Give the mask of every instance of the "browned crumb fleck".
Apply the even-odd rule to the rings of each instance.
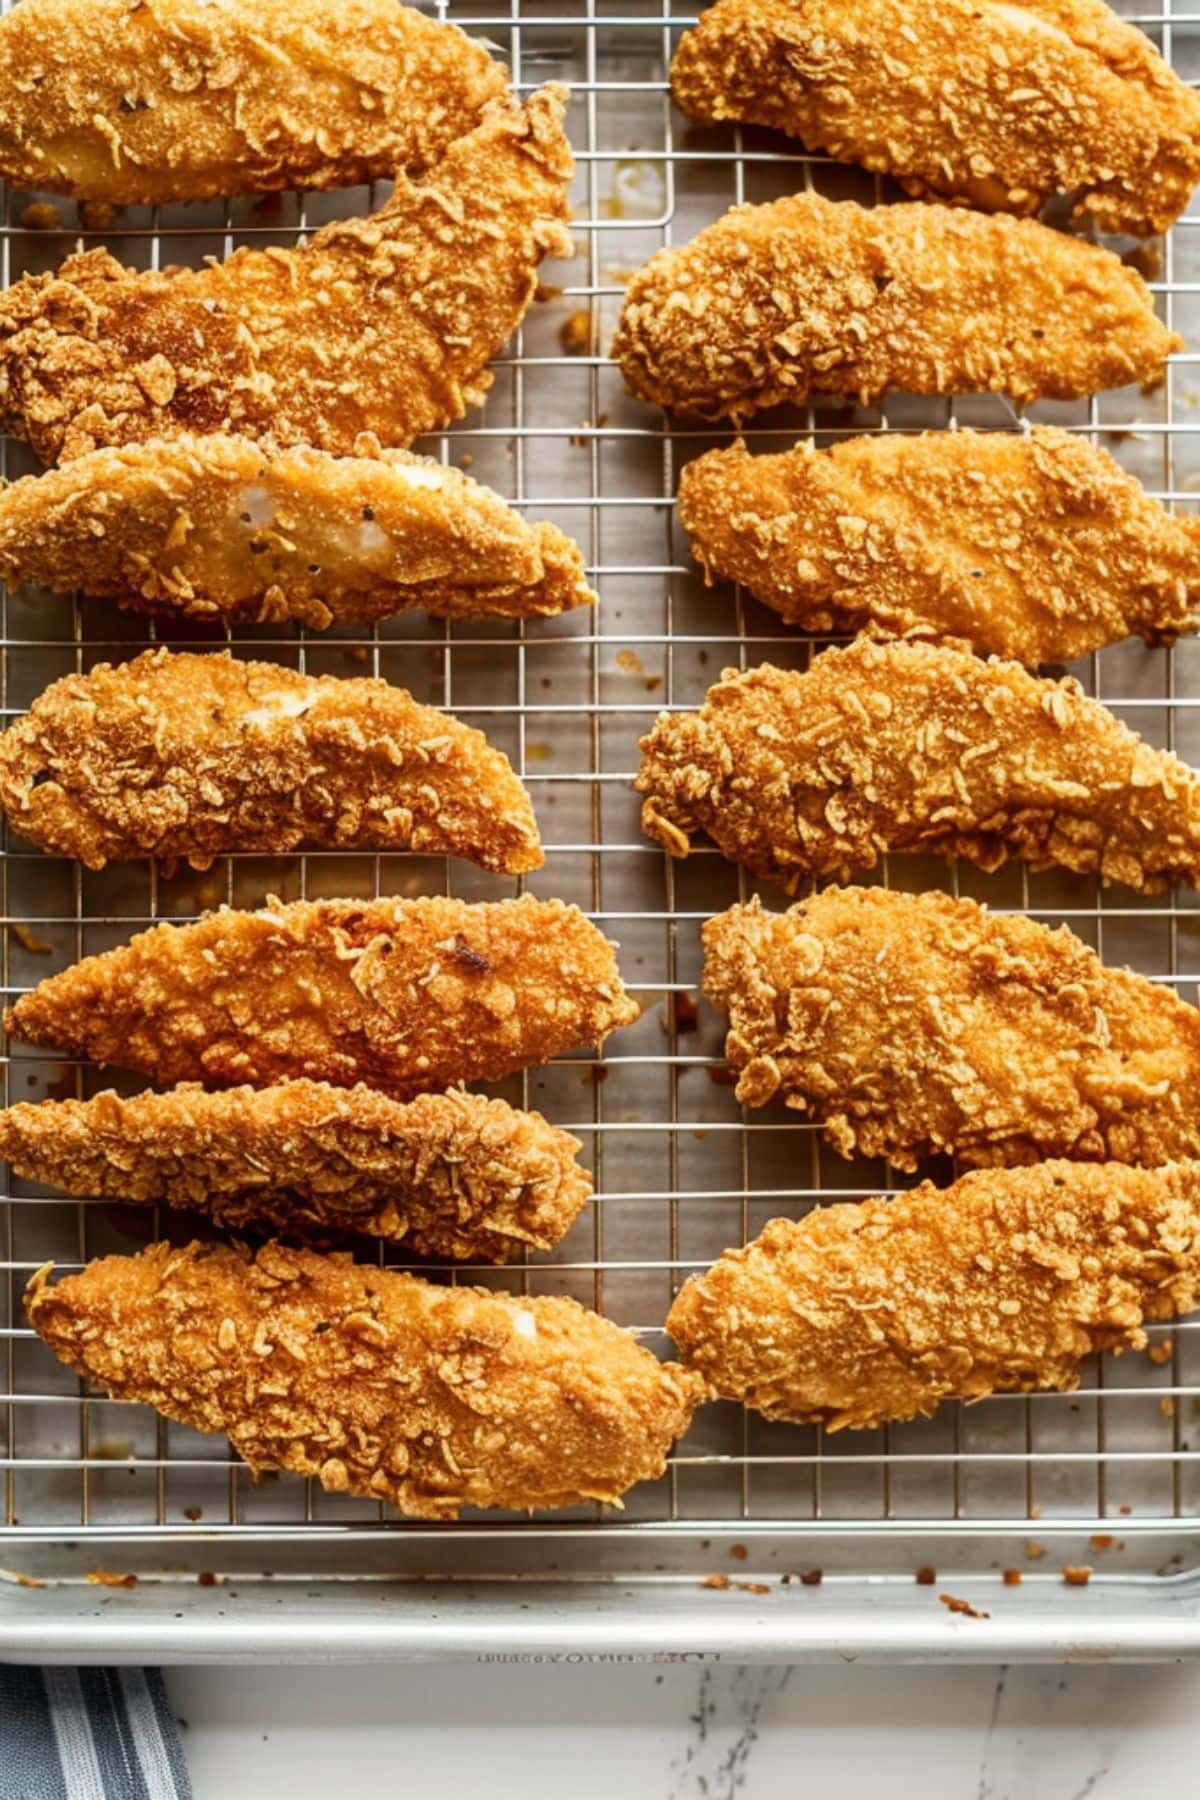
[[[1114,1539],[1112,1534],[1104,1533],[1092,1534],[1089,1540],[1090,1547],[1094,1550],[1102,1552],[1114,1547]]]
[[[1016,1587],[1021,1585],[1023,1578],[1021,1570],[1013,1568],[1004,1570],[1002,1578],[1005,1586],[1012,1587]]]
[[[474,465],[475,459],[474,455],[470,451],[465,451],[458,459],[459,466],[465,470],[470,468]]]
[[[644,665],[639,655],[633,651],[626,648],[618,652],[615,659],[617,668],[626,673],[643,673]]]
[[[663,685],[664,677],[660,674],[649,674],[645,676],[643,684],[647,692],[653,692]]]
[[[192,1522],[197,1522],[203,1518],[205,1509],[201,1506],[190,1506],[183,1509],[183,1516]]]
[[[699,1010],[696,1002],[689,993],[676,993],[671,997],[663,1017],[663,1029],[669,1031],[673,1022],[675,1032],[679,1035],[687,1035],[697,1032],[699,1023]]]
[[[196,1577],[198,1585],[208,1587],[217,1585],[218,1579],[215,1573],[209,1570],[203,1570],[198,1572]]]
[[[1174,1418],[1176,1409],[1174,1396],[1166,1395],[1159,1399],[1159,1410],[1163,1417],[1169,1419]]]
[[[758,1582],[743,1582],[736,1584],[738,1591],[758,1595],[768,1594],[771,1590],[769,1584]]]
[[[708,1078],[714,1085],[730,1087],[736,1086],[739,1078],[737,1072],[725,1064],[707,1065],[706,1071]]]
[[[748,1547],[744,1544],[739,1543],[731,1546],[729,1552],[730,1556],[740,1560],[745,1560],[748,1556]]]
[[[1093,1573],[1092,1567],[1088,1565],[1065,1565],[1062,1569],[1062,1577],[1065,1584],[1073,1586],[1086,1586],[1089,1582]]]
[[[47,231],[61,228],[62,220],[58,209],[52,202],[32,202],[24,208],[19,217],[19,223],[23,229],[35,231]]]
[[[800,1573],[800,1580],[802,1585],[811,1586],[820,1586],[823,1580],[823,1570],[819,1568],[814,1568]]]
[[[1025,1545],[1025,1556],[1033,1561],[1042,1558],[1045,1554],[1045,1548],[1036,1542],[1031,1541]]]
[[[52,946],[38,935],[30,924],[18,921],[9,924],[9,930],[23,949],[32,954],[43,955],[52,954]]]
[[[731,1585],[730,1577],[726,1574],[718,1572],[711,1574],[704,1578],[702,1586],[707,1589],[722,1591],[728,1590]]]
[[[601,1063],[592,1063],[588,1067],[583,1078],[583,1085],[590,1085],[601,1086],[609,1077],[610,1071],[608,1065]]]
[[[1135,270],[1146,282],[1154,282],[1161,278],[1164,266],[1163,249],[1160,242],[1152,242],[1132,247],[1123,254],[1121,260],[1126,266]]]
[[[929,1565],[922,1565],[915,1571],[915,1580],[918,1585],[935,1585],[937,1580],[937,1572],[935,1568]]]
[[[1028,1517],[1033,1520],[1039,1519],[1042,1515],[1042,1509],[1040,1503],[1034,1502],[1029,1505],[1028,1512]]]
[[[546,742],[538,740],[529,740],[525,748],[525,758],[527,762],[542,762],[550,759],[553,753],[551,745]]]
[[[100,1569],[87,1572],[86,1578],[89,1583],[112,1588],[135,1588],[138,1584],[139,1577],[131,1572],[118,1572]]]
[[[977,1619],[990,1619],[990,1613],[976,1608],[967,1600],[947,1594],[939,1594],[939,1601],[953,1613]]]
[[[36,1589],[46,1588],[47,1583],[43,1580],[31,1576],[21,1571],[4,1568],[0,1568],[0,1581],[6,1582],[27,1588]]]
[[[1148,1359],[1153,1363],[1160,1366],[1170,1361],[1174,1350],[1174,1339],[1168,1336],[1149,1345],[1146,1352]]]
[[[560,324],[559,331],[560,343],[565,354],[575,356],[592,354],[596,346],[596,331],[590,313],[585,309],[573,313]]]
[[[111,202],[97,199],[82,200],[78,206],[79,221],[82,228],[89,231],[106,231],[111,229],[117,218],[117,209]]]
[[[1130,1516],[1133,1510],[1132,1506],[1127,1503],[1122,1503],[1118,1509],[1121,1516]]]

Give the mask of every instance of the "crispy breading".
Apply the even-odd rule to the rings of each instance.
[[[374,1236],[426,1257],[506,1262],[525,1248],[549,1250],[564,1237],[591,1193],[591,1179],[575,1160],[581,1144],[537,1114],[457,1089],[400,1103],[361,1085],[346,1090],[300,1079],[262,1090],[246,1087],[210,1094],[192,1083],[127,1099],[107,1090],[90,1099],[18,1104],[0,1112],[0,1154],[17,1175],[80,1197],[138,1204],[160,1204],[208,1215],[226,1230],[250,1230],[319,1245],[355,1232]]]
[[[0,490],[0,573],[10,587],[25,584],[113,599],[137,610],[226,622],[294,620],[319,629],[341,620],[375,621],[416,607],[443,617],[548,617],[593,600],[578,546],[550,523],[529,523],[494,493],[455,468],[362,438],[353,456],[337,457],[303,446],[287,450],[239,436],[182,434],[176,438],[98,450]]]
[[[0,738],[0,805],[15,830],[50,854],[75,857],[96,870],[112,860],[179,857],[201,870],[229,850],[281,855],[303,844],[345,849],[392,849],[465,857],[494,872],[527,873],[545,861],[529,797],[506,757],[478,731],[381,680],[310,676],[282,666],[157,648],[117,667],[105,663],[54,682]]]
[[[5,1028],[29,1041],[147,1075],[163,1085],[196,1079],[210,1086],[265,1085],[300,1076],[348,1087],[363,1080],[400,1098],[464,1081],[495,1080],[583,1043],[601,1044],[608,1033],[638,1018],[638,1006],[622,985],[612,945],[575,907],[526,895],[516,900],[480,904],[445,898],[300,901],[249,912],[223,908],[187,925],[159,924],[117,949],[94,955],[46,979],[8,1010]]]
[[[906,192],[1023,214],[1035,213],[1054,195],[1071,196],[1074,215],[1109,233],[1149,236],[1166,230],[1184,209],[1200,178],[1200,100],[1170,69],[1142,31],[1118,18],[1098,0],[718,0],[680,40],[670,69],[673,94],[681,109],[702,123],[736,120],[777,128],[838,159],[898,178]]]
[[[726,1049],[742,1103],[756,1107],[778,1097],[823,1122],[826,1138],[841,1155],[879,1155],[909,1171],[922,1159],[946,1152],[973,1166],[1015,1165],[1053,1156],[1151,1166],[1200,1155],[1200,1014],[1169,989],[1125,969],[1111,969],[1065,927],[1053,931],[1029,918],[992,914],[974,902],[932,892],[914,895],[880,889],[832,888],[775,915],[757,903],[734,907],[705,925],[705,993],[731,1019]]]
[[[740,1401],[770,1418],[861,1429],[931,1413],[946,1399],[976,1400],[994,1393],[1073,1389],[1086,1356],[1145,1347],[1145,1324],[1192,1310],[1200,1299],[1200,1163],[1186,1162],[1152,1170],[1056,1161],[1025,1169],[979,1171],[940,1191],[928,1182],[898,1197],[817,1208],[801,1221],[777,1218],[748,1247],[728,1251],[711,1269],[684,1284],[666,1324],[687,1363],[699,1370],[720,1397]]]
[[[817,657],[806,672],[765,665],[744,673],[727,669],[696,713],[663,713],[641,744],[643,758],[635,786],[643,794],[642,829],[677,858],[689,854],[693,833],[707,833],[729,858],[794,893],[806,880],[872,869],[887,852],[962,857],[990,873],[1012,858],[1039,869],[1057,866],[1150,893],[1200,880],[1200,776],[1172,754],[1148,746],[1070,677],[1057,681],[1032,676],[1015,662],[981,661],[964,648],[915,640],[860,640]]]
[[[966,639],[982,654],[994,653],[1027,663],[1068,662],[1133,633],[1158,644],[1195,629],[1200,598],[1200,519],[1169,513],[1108,455],[1075,433],[1039,426],[1028,432],[894,432],[842,441],[821,452],[802,442],[783,454],[751,456],[742,443],[709,452],[685,465],[678,487],[679,516],[706,576],[736,580],[790,623],[813,633],[852,633],[869,624],[897,634],[919,629]]]
[[[661,1365],[625,1331],[570,1299],[440,1287],[411,1275],[269,1243],[253,1259],[242,1249],[195,1244],[180,1250],[161,1243],[135,1256],[111,1256],[49,1286],[49,1264],[31,1282],[25,1298],[29,1321],[61,1360],[117,1397],[142,1401],[202,1431],[224,1432],[250,1467],[315,1475],[329,1492],[355,1492],[393,1504],[406,1516],[452,1518],[461,1506],[548,1508],[590,1499],[614,1502],[634,1483],[661,1476],[671,1444],[686,1429],[704,1384],[678,1365]]]
[[[912,203],[869,209],[807,193],[756,206],[736,206],[687,245],[660,250],[630,281],[612,349],[630,392],[651,403],[704,419],[741,421],[760,409],[832,392],[868,403],[893,387],[921,395],[995,390],[1023,405],[1040,397],[1068,399],[1135,382],[1149,387],[1162,379],[1168,356],[1184,342],[1157,319],[1145,281],[1110,252],[1028,220]]]
[[[146,204],[302,187],[317,188],[354,185],[428,165],[477,123],[483,106],[506,90],[505,70],[455,27],[438,23],[396,0],[256,0],[252,11],[233,0],[24,0],[0,21],[0,81],[7,100],[0,122],[0,172],[11,184],[122,204]]]
[[[245,249],[198,269],[126,270],[102,249],[71,255],[54,274],[25,276],[0,296],[0,428],[28,441],[47,464],[99,447],[191,432],[224,431],[347,453],[365,431],[400,447],[456,419],[484,397],[493,379],[485,365],[516,327],[534,296],[540,259],[569,253],[567,195],[573,164],[563,127],[565,90],[550,85],[524,102],[493,101],[475,132],[455,142],[427,177],[399,177],[391,201],[376,215],[328,224],[298,249]]]

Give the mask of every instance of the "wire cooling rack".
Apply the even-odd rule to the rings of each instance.
[[[677,427],[627,396],[606,354],[627,274],[665,243],[685,241],[734,201],[769,199],[803,186],[872,203],[893,197],[877,182],[758,130],[693,128],[671,107],[665,69],[685,16],[651,0],[437,4],[436,11],[494,44],[523,90],[557,78],[572,86],[569,126],[577,157],[574,261],[543,268],[544,293],[497,372],[486,408],[422,446],[579,537],[601,602],[594,612],[520,625],[439,624],[417,615],[363,629],[203,632],[26,590],[3,599],[3,716],[16,717],[52,678],[163,641],[277,660],[316,673],[381,675],[487,729],[530,785],[547,847],[546,867],[526,882],[507,882],[442,859],[388,855],[229,856],[203,874],[114,867],[96,875],[9,841],[2,865],[1,978],[10,997],[82,955],[120,943],[155,919],[186,919],[221,901],[443,891],[476,900],[529,889],[577,901],[621,946],[622,971],[645,1008],[640,1023],[611,1040],[603,1060],[576,1054],[497,1089],[580,1134],[597,1195],[559,1251],[510,1269],[437,1270],[438,1277],[577,1296],[670,1354],[661,1323],[681,1279],[778,1213],[893,1189],[904,1180],[882,1164],[841,1162],[808,1123],[775,1107],[742,1116],[722,1062],[723,1024],[699,998],[700,922],[749,891],[746,878],[706,849],[674,866],[640,836],[632,788],[639,737],[660,707],[694,706],[724,666],[806,662],[814,646],[731,588],[704,589],[672,515],[679,467],[728,434]],[[477,1516],[448,1527],[404,1524],[379,1507],[288,1478],[255,1485],[224,1444],[85,1390],[25,1328],[19,1297],[29,1273],[51,1256],[65,1267],[166,1234],[187,1237],[192,1221],[62,1198],[15,1180],[3,1199],[4,1317],[0,1441],[7,1564],[54,1574],[88,1569],[118,1541],[123,1567],[340,1570],[705,1574],[746,1539],[762,1567],[905,1575],[930,1548],[970,1573],[1021,1561],[1031,1576],[1068,1558],[1097,1564],[1097,1582],[1192,1568],[1188,1531],[1200,1494],[1200,1319],[1153,1330],[1151,1352],[1089,1366],[1075,1395],[998,1398],[903,1427],[836,1436],[764,1422],[729,1405],[704,1408],[662,1481],[633,1491],[623,1513],[588,1507],[540,1521]],[[29,193],[5,196],[3,279],[53,267],[79,235],[142,267],[227,255],[242,242],[294,243],[320,222],[380,203],[382,190],[124,211],[109,223],[58,200],[59,229],[29,230]],[[891,858],[875,878],[900,887],[944,886],[1072,928],[1100,951],[1196,998],[1200,924],[1195,896],[1151,901],[1088,880]],[[1186,508],[1200,495],[1200,354],[1185,352],[1155,395],[1127,391],[1032,412],[1101,442],[1157,496]],[[1200,762],[1200,646],[1170,652],[1126,644],[1091,658],[1075,672],[1145,737]],[[833,405],[761,416],[744,433],[759,450],[871,431],[1020,424],[1003,400],[928,401],[897,396],[873,409]],[[1200,347],[1200,213],[1139,254],[1166,319]],[[2,1065],[6,1101],[137,1085],[12,1044]],[[1123,6],[1188,80],[1200,76],[1200,12]],[[6,445],[10,477],[34,466],[21,446]]]

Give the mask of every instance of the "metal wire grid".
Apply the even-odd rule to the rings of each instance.
[[[678,428],[627,398],[604,355],[627,272],[664,243],[685,240],[734,200],[770,198],[803,184],[861,199],[886,199],[878,182],[752,130],[690,130],[670,106],[665,67],[685,15],[651,3],[434,0],[436,12],[497,43],[521,88],[567,79],[578,164],[575,263],[543,274],[558,291],[529,316],[482,412],[425,447],[578,535],[601,600],[594,616],[512,626],[444,625],[416,616],[365,631],[183,632],[99,606],[27,593],[4,596],[2,707],[12,717],[56,674],[134,652],[149,638],[281,660],[314,672],[383,674],[489,730],[533,790],[548,862],[531,882],[506,883],[441,859],[390,856],[226,857],[207,875],[116,869],[96,875],[9,844],[0,869],[0,979],[11,997],[58,967],[163,918],[187,918],[221,900],[439,890],[479,899],[528,887],[576,900],[622,944],[622,971],[647,1008],[639,1025],[613,1039],[603,1060],[575,1055],[498,1090],[579,1132],[596,1177],[596,1199],[558,1253],[514,1270],[439,1270],[447,1278],[576,1294],[668,1353],[661,1322],[678,1281],[773,1214],[901,1186],[892,1170],[836,1160],[808,1122],[771,1110],[741,1117],[723,1075],[721,1021],[696,1006],[700,921],[748,891],[745,879],[710,851],[676,867],[639,836],[631,779],[638,735],[661,705],[693,705],[726,663],[804,663],[813,647],[742,596],[701,587],[670,506],[680,464],[723,434]],[[706,1408],[661,1483],[634,1491],[622,1525],[588,1507],[568,1516],[583,1532],[646,1534],[698,1519],[732,1526],[760,1519],[813,1544],[833,1525],[1043,1519],[1155,1521],[1191,1515],[1197,1489],[1192,1413],[1200,1403],[1200,1320],[1155,1331],[1154,1356],[1094,1367],[1075,1396],[1005,1397],[928,1422],[825,1441],[820,1431],[768,1425],[732,1407]],[[0,1396],[7,1535],[18,1538],[223,1530],[234,1536],[297,1528],[326,1540],[385,1521],[384,1510],[291,1480],[255,1488],[220,1443],[80,1390],[23,1325],[18,1297],[28,1274],[50,1255],[66,1266],[167,1233],[186,1237],[191,1221],[59,1199],[18,1181],[3,1195],[6,1392]],[[1191,897],[1151,903],[1074,878],[978,872],[895,858],[878,877],[899,886],[944,885],[1075,928],[1103,953],[1193,994],[1200,967],[1200,916]],[[1178,358],[1160,395],[1120,394],[1035,412],[1106,445],[1161,498],[1187,506],[1200,490],[1200,432],[1192,420],[1194,351]],[[156,267],[256,241],[295,242],[324,218],[379,203],[367,193],[124,212],[102,235],[124,261]],[[1144,734],[1200,761],[1200,664],[1191,645],[1172,653],[1123,646],[1089,659],[1080,676]],[[763,449],[866,430],[1018,423],[997,399],[932,402],[895,397],[884,407],[765,415],[744,434]],[[1200,213],[1181,220],[1152,284],[1169,321],[1199,344]],[[3,1062],[4,1101],[123,1085],[119,1078],[14,1045]],[[71,203],[59,202],[62,230],[33,234],[21,220],[31,196],[8,194],[0,234],[4,281],[55,263],[77,232]],[[1200,73],[1200,12],[1126,8],[1189,79]],[[475,1526],[398,1531],[436,1538],[444,1564]],[[586,351],[567,355],[558,334],[572,314],[586,314]],[[6,474],[32,467],[21,447],[7,445]]]

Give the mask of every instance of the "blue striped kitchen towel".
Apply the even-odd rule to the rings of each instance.
[[[191,1800],[192,1792],[181,1747],[179,1733],[160,1672],[154,1669],[0,1666],[0,1800]]]

